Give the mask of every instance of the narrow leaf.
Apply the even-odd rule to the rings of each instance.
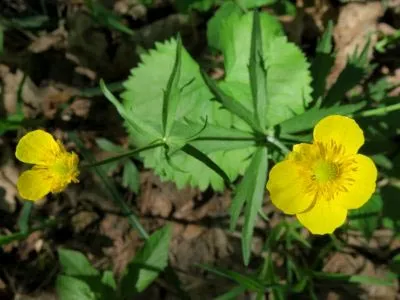
[[[164,93],[162,114],[163,128],[164,137],[169,137],[174,122],[176,117],[176,114],[180,98],[179,84],[181,71],[181,62],[182,42],[180,36],[178,35],[176,50],[176,55],[173,69],[168,81],[167,87]]]
[[[254,113],[259,126],[263,129],[267,128],[266,120],[268,100],[267,97],[267,71],[265,68],[262,44],[262,37],[261,32],[260,17],[259,13],[256,9],[253,14],[253,21],[251,42],[250,59],[249,70],[250,82],[253,100]]]
[[[154,139],[160,138],[162,137],[158,131],[149,124],[144,122],[139,118],[135,118],[131,111],[131,116],[127,114],[127,113],[124,107],[112,93],[108,89],[104,81],[100,79],[100,87],[104,95],[115,107],[120,115],[124,119],[136,130],[145,134],[146,134]]]
[[[229,291],[221,295],[214,299],[215,300],[229,300],[238,299],[238,297],[245,293],[246,289],[247,288],[241,285],[238,285]]]
[[[219,175],[224,180],[226,185],[229,187],[232,185],[228,175],[213,161],[205,154],[193,146],[189,144],[184,145],[181,150],[202,162]]]
[[[264,291],[274,286],[276,285],[267,285],[259,281],[257,278],[250,275],[244,275],[240,273],[222,268],[217,267],[213,267],[206,265],[201,264],[200,267],[219,276],[227,278],[243,286],[250,290],[255,291]]]
[[[253,186],[255,179],[257,175],[258,163],[261,162],[261,153],[262,151],[260,147],[253,156],[252,160],[245,173],[241,182],[237,187],[235,191],[235,195],[232,201],[232,203],[229,211],[231,216],[230,225],[230,230],[234,230],[237,224],[237,222],[244,205],[247,201],[249,196],[251,196]],[[264,171],[267,173],[267,169],[265,167]]]
[[[351,114],[358,111],[363,108],[367,102],[363,101],[358,103],[331,107],[327,108],[319,108],[315,107],[280,124],[281,133],[293,133],[300,132],[311,129],[316,125],[318,121],[325,117],[329,115],[335,114],[346,115]]]
[[[393,280],[374,277],[370,276],[356,275],[349,275],[336,273],[320,272],[313,272],[313,275],[318,278],[322,279],[338,281],[353,283],[357,283],[370,285],[374,285],[393,286],[394,284]]]
[[[218,101],[228,110],[239,117],[251,126],[253,130],[261,132],[263,131],[254,120],[252,113],[247,109],[243,105],[236,101],[221,90],[211,78],[203,71],[201,73],[203,77],[204,81],[214,95],[217,101]]]
[[[18,221],[18,226],[21,232],[23,233],[27,233],[29,229],[29,221],[33,205],[33,201],[25,201],[24,203],[20,217]]]
[[[246,196],[245,216],[245,221],[242,233],[242,248],[245,265],[248,265],[250,260],[252,239],[255,225],[258,213],[262,206],[263,198],[267,176],[268,160],[266,147],[260,147],[255,153],[251,163],[248,169],[250,173],[245,175],[252,177],[250,181],[244,189],[247,191]]]

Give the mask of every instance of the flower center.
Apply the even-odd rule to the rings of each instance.
[[[322,183],[333,180],[337,178],[339,174],[339,167],[334,163],[322,160],[319,160],[315,165],[313,169],[313,173],[314,173],[313,177],[319,182]]]

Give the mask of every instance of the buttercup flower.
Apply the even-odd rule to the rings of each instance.
[[[359,208],[369,200],[376,187],[377,170],[372,160],[366,156],[356,153],[364,143],[363,131],[352,118],[336,115],[323,118],[314,128],[312,144],[301,143],[294,146],[292,151],[284,161],[278,163],[271,169],[267,186],[272,203],[286,214],[295,214],[298,220],[314,234],[326,234],[331,233],[345,222],[348,210]]]
[[[55,141],[52,135],[42,130],[35,130],[22,137],[17,146],[15,156],[22,162],[30,164],[34,164],[33,168],[22,173],[17,182],[17,188],[21,197],[28,200],[37,200],[42,198],[50,192],[55,193],[63,191],[70,182],[78,182],[77,178],[79,174],[78,167],[79,158],[74,152],[67,152],[60,141]]]

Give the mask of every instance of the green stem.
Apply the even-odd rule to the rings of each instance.
[[[130,157],[140,152],[148,150],[159,147],[164,145],[163,141],[158,143],[150,144],[150,145],[127,152],[123,154],[112,157],[101,161],[97,161],[93,163],[84,165],[81,166],[80,169],[84,169],[91,168],[106,164],[125,158]]]
[[[400,110],[400,103],[398,103],[384,107],[377,108],[368,110],[355,114],[354,117],[364,117],[377,116],[384,115],[388,113],[393,111]]]
[[[274,145],[282,151],[282,153],[286,155],[290,153],[289,147],[288,149],[281,141],[272,136],[266,136],[266,141]]]
[[[207,140],[230,141],[253,141],[255,142],[266,141],[274,145],[281,150],[284,154],[288,154],[290,151],[285,145],[273,136],[259,137],[210,137],[204,136],[206,137],[200,137],[193,140],[193,141],[200,140]],[[165,145],[165,142],[157,142],[159,143],[154,143],[147,146],[130,151],[104,160],[95,162],[90,164],[85,164],[79,167],[81,169],[86,169],[95,167],[113,162],[125,158],[130,157],[138,153]]]
[[[103,94],[102,90],[98,87],[95,87],[91,88],[87,88],[81,89],[78,95],[82,97],[89,97],[102,96]],[[124,88],[123,86],[123,82],[115,82],[113,83],[108,83],[107,85],[108,89],[112,92],[121,92]]]

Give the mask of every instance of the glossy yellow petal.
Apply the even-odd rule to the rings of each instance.
[[[275,206],[287,214],[294,214],[302,212],[309,208],[312,204],[314,199],[314,195],[306,191],[307,186],[306,186],[299,168],[293,160],[286,160],[277,164],[271,169],[267,185],[267,189],[270,194],[270,199]]]
[[[357,154],[351,159],[354,160],[354,171],[348,174],[343,174],[343,176],[347,176],[350,181],[351,179],[351,185],[346,187],[346,191],[340,192],[334,200],[343,207],[347,209],[355,209],[360,207],[366,203],[374,192],[376,188],[377,170],[373,161],[369,158],[363,155]]]
[[[356,154],[359,149],[364,143],[364,137],[362,129],[358,125],[354,120],[348,117],[337,115],[333,115],[327,117],[323,119],[315,126],[313,135],[314,137],[314,143],[317,142],[327,145],[332,145],[334,148],[335,146],[339,149],[342,148],[345,154]]]
[[[20,161],[31,164],[45,165],[46,166],[53,164],[57,156],[62,150],[59,145],[50,134],[42,130],[36,130],[28,133],[20,139],[17,146],[15,155]]]
[[[302,213],[296,215],[299,221],[313,234],[328,234],[332,233],[335,229],[339,227],[345,222],[347,214],[347,210],[334,202],[323,199],[317,199],[314,206],[313,206],[308,210]]]
[[[21,197],[27,200],[31,200],[33,201],[38,200],[42,198],[50,192],[53,182],[53,178],[52,174],[49,170],[45,169],[32,169],[22,173],[17,182],[17,188],[19,193]]]

